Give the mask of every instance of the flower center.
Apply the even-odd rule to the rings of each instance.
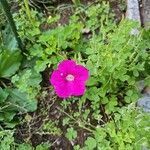
[[[74,80],[74,76],[70,74],[69,74],[66,76],[66,80],[71,81],[73,81]]]

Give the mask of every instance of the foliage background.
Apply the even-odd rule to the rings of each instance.
[[[89,5],[85,6],[79,1],[75,1],[72,6],[70,4],[65,6],[61,5],[55,9],[51,7],[52,11],[51,14],[45,14],[28,5],[28,1],[19,1],[18,5],[19,9],[12,14],[19,34],[24,46],[26,53],[22,54],[19,49],[12,32],[8,23],[2,18],[1,27],[5,29],[1,30],[0,60],[0,123],[1,127],[0,134],[1,141],[0,148],[6,150],[19,149],[17,150],[28,149],[45,150],[49,148],[59,148],[64,139],[67,143],[68,149],[83,150],[101,149],[106,150],[116,149],[121,150],[136,150],[140,149],[144,146],[149,147],[150,143],[149,124],[150,116],[135,107],[136,102],[141,95],[138,89],[137,83],[140,79],[145,81],[145,85],[149,85],[149,70],[150,66],[149,47],[149,34],[150,30],[145,30],[137,23],[123,18],[118,22],[108,2],[102,1],[97,1]],[[49,83],[49,77],[53,69],[55,69],[60,61],[66,59],[73,59],[88,68],[91,76],[87,84],[87,92],[81,97],[73,97],[64,101],[58,99]],[[63,10],[69,10],[72,15],[63,23],[61,19]],[[136,27],[139,31],[139,35],[132,35],[132,31]],[[124,2],[120,2],[119,8],[125,9]],[[42,137],[40,141],[34,139],[34,136]],[[22,131],[21,137],[17,135],[20,130]],[[60,139],[60,145],[56,145],[58,139]],[[43,137],[48,135],[48,139]],[[83,133],[82,137],[79,133]]]

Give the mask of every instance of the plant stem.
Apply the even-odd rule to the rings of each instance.
[[[80,5],[81,5],[81,4],[80,0],[72,0],[72,1],[75,5],[76,7]]]
[[[11,29],[18,44],[18,46],[21,50],[23,53],[25,51],[23,47],[23,45],[18,33],[17,30],[16,26],[11,13],[10,10],[9,4],[8,4],[7,0],[2,0],[0,1],[4,11],[6,15],[8,21],[10,25]]]
[[[85,126],[86,123],[85,122],[79,123],[81,122],[70,115],[60,108],[56,108],[63,113],[71,119],[75,121],[79,126],[79,127],[84,129],[92,133],[93,133],[94,130],[91,129]],[[87,125],[92,127],[93,129],[93,126],[91,124],[87,124]],[[94,128],[95,128],[96,127],[94,127]]]
[[[25,8],[27,10],[25,10],[28,17],[32,24],[33,26],[33,22],[31,12],[29,6],[28,2],[29,4],[28,0],[24,0]]]

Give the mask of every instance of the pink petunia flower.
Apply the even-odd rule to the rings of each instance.
[[[59,97],[63,98],[67,98],[71,96],[80,96],[84,94],[86,89],[85,84],[89,77],[89,72],[84,66],[76,64],[75,61],[71,60],[65,60],[59,63],[57,70],[54,70],[51,76],[50,81],[51,83],[54,87],[56,93]]]

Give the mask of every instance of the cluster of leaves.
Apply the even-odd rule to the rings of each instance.
[[[107,34],[106,28],[101,27],[99,35],[94,34],[89,43],[90,44],[85,53],[88,55],[88,60],[85,65],[90,69],[91,77],[88,83],[89,88],[85,96],[86,98],[90,100],[92,104],[93,110],[97,110],[100,104],[105,105],[106,113],[110,114],[111,112],[116,111],[118,106],[123,106],[128,103],[135,102],[139,96],[138,91],[136,85],[135,87],[137,81],[143,79],[148,76],[148,73],[145,66],[149,59],[149,55],[144,49],[143,44],[145,43],[141,43],[143,37],[141,33],[137,36],[131,35],[132,29],[136,27],[134,22],[126,20],[121,22],[118,27],[116,26],[112,32]]]
[[[113,120],[101,127],[102,126],[97,126],[93,132],[93,136],[89,136],[85,142],[85,146],[84,148],[80,148],[80,146],[78,145],[74,146],[74,149],[77,150],[81,149],[81,150],[101,149],[104,150],[112,150],[116,149],[121,150],[126,150],[124,149],[132,150],[134,149],[139,150],[145,147],[145,148],[149,146],[150,142],[149,140],[150,136],[150,135],[146,133],[150,130],[149,124],[150,118],[149,114],[145,114],[136,109],[133,105],[129,105],[128,107],[121,109],[116,113],[114,115]]]
[[[0,130],[0,146],[1,150],[27,150],[25,149],[32,150],[48,150],[49,146],[50,148],[50,143],[42,143],[36,146],[36,148],[34,148],[29,144],[26,143],[20,144],[15,143],[14,138],[13,136],[14,132],[13,130],[2,130],[4,129]]]
[[[17,48],[17,42],[16,42],[14,37],[11,33],[9,26],[6,26],[6,28],[3,32],[2,30],[2,40],[0,44],[0,85],[1,83],[0,92],[0,122],[3,122],[8,127],[12,127],[16,124],[14,123],[18,120],[13,121],[13,119],[17,112],[18,113],[23,113],[36,110],[36,108],[37,102],[30,99],[28,99],[27,94],[23,92],[25,91],[19,91],[16,87],[15,88],[11,82],[11,78],[18,70],[21,64],[22,58],[22,56],[20,52]]]
[[[36,98],[37,95],[40,90],[40,85],[39,85],[42,80],[41,75],[40,73],[44,71],[47,67],[49,67],[53,64],[55,67],[58,63],[58,62],[64,59],[67,59],[67,50],[65,49],[75,49],[75,45],[78,43],[80,38],[81,32],[80,32],[83,27],[83,25],[79,22],[78,24],[77,21],[78,19],[73,17],[68,25],[64,26],[59,26],[55,29],[51,30],[46,30],[42,27],[45,26],[53,26],[53,25],[57,26],[57,22],[61,16],[57,15],[53,17],[49,16],[48,18],[44,18],[43,15],[33,10],[27,15],[23,4],[22,7],[14,16],[20,37],[26,44],[27,56],[27,60],[28,61],[24,60],[23,67],[25,69],[19,70],[19,73],[12,77],[12,81],[17,88],[22,92],[24,92],[28,93],[28,97],[31,98]],[[30,14],[31,16],[28,15]]]

